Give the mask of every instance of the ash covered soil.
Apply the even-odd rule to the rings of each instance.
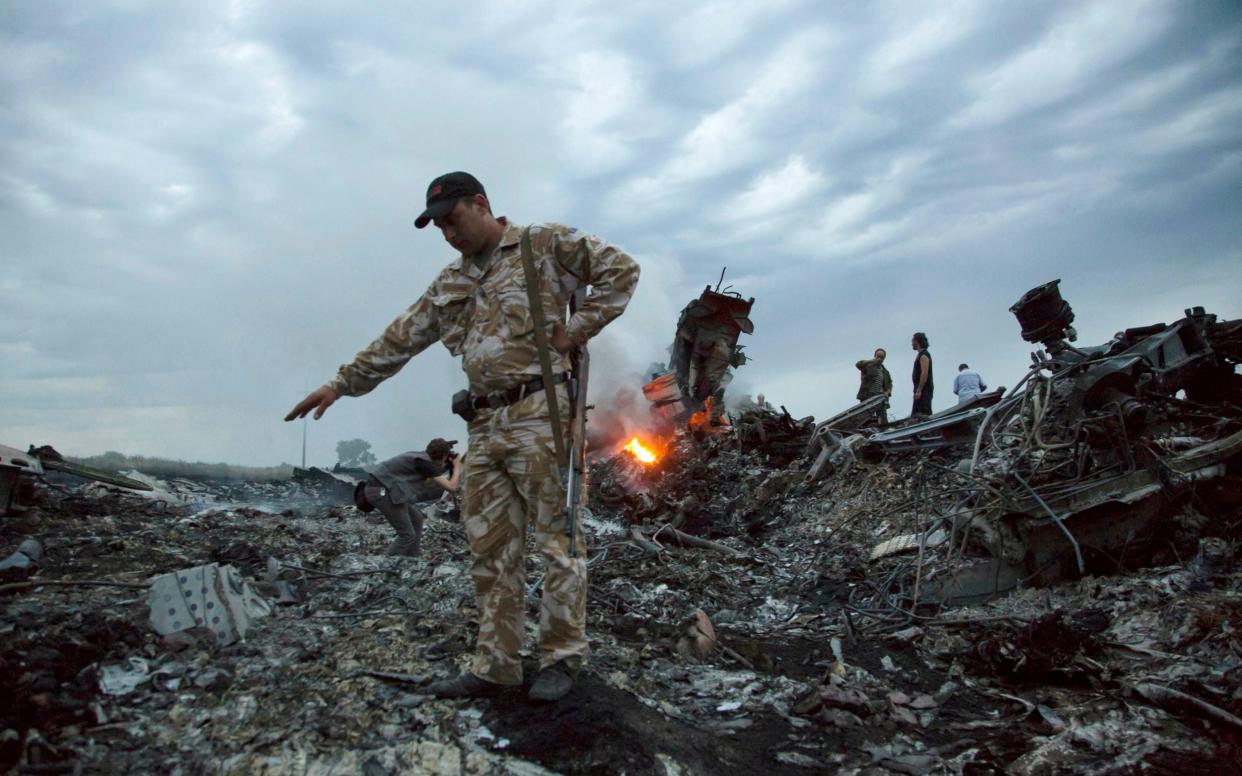
[[[811,487],[802,484],[807,462],[732,447],[726,441],[681,439],[651,471],[618,457],[597,465],[587,529],[591,545],[590,664],[568,697],[552,705],[533,705],[522,692],[487,700],[435,700],[419,692],[426,680],[465,666],[477,621],[467,551],[457,523],[429,520],[421,560],[384,558],[391,531],[378,519],[350,508],[282,504],[280,486],[265,486],[262,510],[247,506],[185,506],[92,488],[49,489],[39,511],[4,519],[4,555],[28,535],[42,539],[47,553],[31,583],[0,587],[0,693],[3,767],[13,772],[250,773],[647,773],[1236,772],[1242,749],[1242,598],[1232,542],[1227,564],[1207,575],[1194,564],[1195,543],[1170,533],[1166,547],[1111,576],[1093,576],[1052,587],[1023,589],[982,606],[914,609],[889,583],[916,562],[910,552],[870,561],[875,544],[925,527],[917,490],[954,458],[932,452],[863,467]],[[146,586],[154,576],[212,562],[236,568],[274,607],[236,644],[220,648],[203,636],[161,637],[149,626]],[[282,605],[266,577],[273,557],[302,600]],[[528,644],[534,645],[540,568],[529,559]],[[100,688],[108,669],[131,678],[133,689],[111,694]],[[717,546],[686,546],[671,526]],[[1210,515],[1227,536],[1239,517]],[[92,580],[129,586],[79,586]],[[528,686],[536,665],[528,653]]]

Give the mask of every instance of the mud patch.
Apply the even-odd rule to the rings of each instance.
[[[0,716],[5,726],[19,732],[34,728],[55,729],[64,725],[90,722],[93,718],[89,705],[97,696],[98,675],[91,669],[98,661],[125,656],[144,642],[144,634],[126,620],[94,612],[75,614],[39,611],[34,606],[24,611],[14,606],[13,630],[0,639]],[[0,747],[0,761],[7,766],[15,762],[24,744],[9,736]]]
[[[593,675],[583,674],[569,695],[555,704],[537,705],[526,700],[524,692],[492,701],[482,720],[493,732],[510,740],[507,752],[565,774],[601,773],[662,774],[672,772],[665,763],[675,763],[685,773],[726,773],[805,774],[807,770],[778,762],[774,754],[787,743],[791,726],[778,716],[751,716],[753,724],[733,737],[693,727],[647,706],[628,693],[609,686]]]
[[[757,672],[783,676],[798,680],[821,678],[832,658],[828,644],[819,640],[796,638],[784,640],[755,638],[721,632],[721,643],[751,662]]]

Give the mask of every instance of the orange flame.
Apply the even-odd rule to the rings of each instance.
[[[634,437],[622,448],[631,454],[636,460],[645,465],[653,464],[658,458],[657,454],[652,450],[641,443],[638,437]]]
[[[693,413],[688,421],[688,427],[693,431],[700,430],[711,433],[714,422],[718,418],[714,418],[715,412],[714,397],[708,397],[704,403],[703,409]]]

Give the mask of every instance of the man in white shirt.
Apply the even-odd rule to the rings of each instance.
[[[959,372],[954,381],[953,391],[958,397],[958,404],[964,404],[987,389],[985,384],[978,373],[970,369],[966,363],[961,363],[959,367]]]

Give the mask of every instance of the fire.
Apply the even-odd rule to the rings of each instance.
[[[714,397],[708,397],[704,403],[703,409],[693,413],[689,419],[687,425],[690,430],[710,434],[719,434],[732,430],[727,418],[715,405]]]
[[[649,465],[655,463],[658,458],[657,454],[651,449],[643,445],[638,437],[634,437],[622,448],[631,454],[636,460],[645,465]]]

